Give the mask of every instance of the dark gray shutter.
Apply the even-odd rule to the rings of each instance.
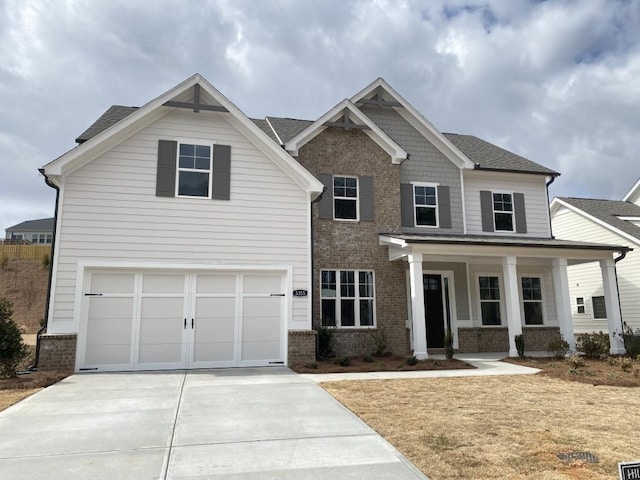
[[[157,169],[156,182],[156,196],[165,197],[174,197],[176,188],[175,184],[176,172],[177,141],[158,140],[158,147]]]
[[[450,191],[449,186],[438,186],[437,189],[438,215],[439,213],[439,228],[451,228],[451,216],[450,195]]]
[[[333,176],[330,174],[323,174],[318,175],[317,177],[323,184],[325,188],[323,193],[319,201],[319,218],[324,219],[333,219]]]
[[[212,198],[216,200],[229,200],[230,196],[231,152],[231,147],[227,145],[219,145],[215,144],[213,150],[213,187]]]
[[[481,209],[482,229],[485,232],[494,232],[493,204],[492,192],[488,191],[480,191],[480,205]]]
[[[401,204],[401,220],[402,226],[409,227],[415,226],[414,213],[414,194],[413,185],[409,184],[400,184]]]
[[[359,177],[359,185],[360,217],[360,221],[374,221],[374,200],[373,181],[373,177],[367,176]]]
[[[527,233],[527,229],[526,214],[524,194],[520,193],[514,193],[513,197],[516,233]]]

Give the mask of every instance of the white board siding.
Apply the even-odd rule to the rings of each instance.
[[[286,174],[224,119],[222,115],[176,111],[168,114],[65,178],[60,213],[61,228],[58,247],[53,309],[48,329],[53,333],[75,332],[78,320],[73,318],[76,287],[77,263],[83,260],[147,263],[174,263],[200,265],[234,264],[251,265],[275,264],[293,266],[293,288],[310,290],[308,265],[309,253],[309,200],[307,194]],[[155,197],[158,139],[207,142],[231,145],[231,197],[229,201],[219,200]],[[310,328],[309,303],[307,299],[293,299],[291,328]]]
[[[552,216],[552,225],[554,236],[561,239],[603,243],[629,246],[634,249],[623,260],[616,264],[621,310],[623,320],[636,328],[640,328],[640,244],[631,244],[628,239],[566,208],[562,208]],[[576,332],[608,331],[607,319],[593,319],[591,296],[603,296],[602,274],[598,261],[587,264],[570,266],[568,270],[574,325]],[[577,314],[576,297],[585,297],[585,314]]]
[[[464,192],[468,234],[495,235],[514,235],[528,237],[550,237],[549,212],[546,189],[546,179],[544,175],[519,174],[507,173],[474,171],[464,170]],[[482,190],[524,193],[527,225],[527,234],[504,232],[484,232],[482,228],[482,221],[480,201],[480,194]]]

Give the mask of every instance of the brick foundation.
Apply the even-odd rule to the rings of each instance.
[[[73,372],[75,369],[76,343],[76,334],[57,335],[43,334],[40,338],[40,343],[38,369],[45,371],[49,370],[69,371]]]
[[[299,365],[303,365],[316,361],[316,342],[317,332],[314,330],[290,330],[288,333],[288,366]]]
[[[458,328],[459,350],[462,353],[489,352],[505,352],[509,350],[508,328]],[[525,351],[547,351],[547,345],[559,332],[559,327],[523,327],[523,333],[525,341]]]

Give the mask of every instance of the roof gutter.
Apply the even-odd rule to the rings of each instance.
[[[53,275],[54,255],[57,235],[56,232],[58,213],[58,209],[60,193],[59,187],[52,182],[51,181],[46,174],[44,168],[37,169],[44,177],[46,185],[56,190],[56,195],[52,236],[51,251],[50,255],[49,270],[47,293],[43,323],[42,327],[38,330],[36,340],[36,345],[34,363],[27,369],[30,371],[37,371],[40,357],[41,336],[47,329],[49,314],[49,309],[51,297],[51,290]]]

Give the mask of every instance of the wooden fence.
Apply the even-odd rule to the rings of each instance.
[[[36,259],[40,260],[47,256],[51,257],[51,245],[6,245],[2,244],[0,247],[0,260],[4,258],[12,259],[16,258],[23,259]]]

